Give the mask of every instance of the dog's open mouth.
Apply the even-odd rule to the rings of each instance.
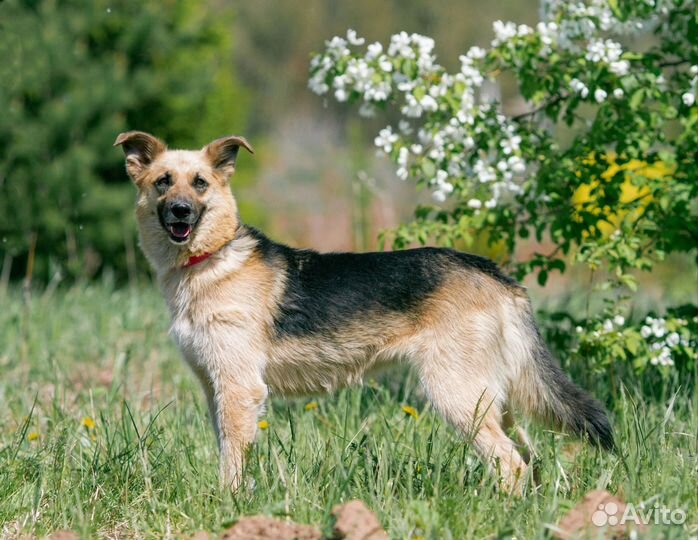
[[[172,240],[177,243],[181,243],[187,241],[193,229],[192,225],[184,222],[174,222],[166,225],[166,228]]]

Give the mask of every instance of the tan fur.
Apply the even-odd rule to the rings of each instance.
[[[220,450],[220,478],[223,485],[239,486],[245,447],[253,441],[258,417],[269,392],[291,395],[330,391],[361,381],[366,372],[403,358],[414,366],[435,409],[473,443],[479,454],[499,472],[506,489],[520,491],[526,476],[526,464],[502,426],[514,383],[520,375],[528,351],[513,345],[522,339],[515,321],[523,293],[480,273],[466,271],[452,274],[421,308],[407,314],[367,315],[347,325],[330,340],[276,337],[271,330],[286,280],[284,270],[273,267],[255,255],[252,239],[234,234],[239,225],[235,200],[227,183],[228,165],[217,166],[219,146],[210,146],[199,151],[167,150],[157,142],[147,141],[150,154],[145,164],[129,157],[126,166],[139,190],[136,209],[142,249],[155,270],[172,315],[171,333],[205,391]],[[198,197],[208,207],[186,246],[173,245],[157,218],[156,208],[159,198],[152,185],[164,171],[172,171],[174,184],[166,196]],[[201,196],[187,182],[197,172],[210,181],[210,188]],[[211,253],[205,262],[190,268],[183,266],[190,256]]]

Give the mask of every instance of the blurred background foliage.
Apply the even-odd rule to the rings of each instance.
[[[37,284],[113,275],[117,283],[138,282],[149,272],[139,251],[132,210],[134,190],[124,172],[122,152],[111,146],[117,133],[129,129],[147,130],[166,140],[171,147],[199,147],[216,137],[231,133],[246,135],[256,149],[255,156],[245,156],[232,183],[245,221],[261,227],[274,238],[298,246],[324,250],[377,249],[379,233],[411,219],[416,205],[430,197],[396,178],[390,161],[374,156],[373,136],[394,117],[360,121],[353,111],[312,94],[307,88],[309,56],[323,48],[325,40],[352,27],[369,40],[387,41],[390,35],[401,30],[435,36],[438,61],[449,70],[457,69],[459,56],[471,45],[487,45],[492,38],[492,20],[503,19],[534,25],[540,16],[538,0],[491,2],[448,0],[436,3],[389,0],[254,2],[227,4],[221,1],[167,0],[162,2],[39,0],[5,0],[0,2],[0,201],[0,288],[29,275]],[[695,293],[695,265],[684,259],[671,261],[640,281],[647,302],[673,303]],[[570,284],[587,283],[584,275],[573,270],[547,285],[546,298],[570,294]],[[509,114],[524,109],[513,80],[493,90]],[[487,238],[477,238],[470,249],[498,258],[497,246],[487,247]],[[589,194],[577,193],[580,203]]]
[[[113,274],[118,281],[137,280],[147,269],[139,252],[132,211],[133,189],[124,173],[122,154],[111,146],[118,132],[136,128],[157,134],[173,147],[199,147],[221,134],[238,133],[248,136],[258,151],[254,158],[246,160],[234,182],[244,219],[268,229],[281,240],[328,249],[375,248],[377,233],[409,216],[418,197],[413,188],[396,181],[388,164],[369,158],[374,127],[350,120],[348,113],[321,101],[307,90],[309,54],[322,48],[325,39],[352,26],[374,39],[383,39],[401,29],[437,35],[444,64],[456,64],[458,55],[469,45],[489,39],[490,21],[503,15],[531,23],[536,17],[536,1],[506,2],[501,6],[451,0],[438,3],[383,1],[248,2],[232,7],[221,1],[167,0],[159,3],[124,0],[86,2],[66,0],[6,0],[0,3],[0,238],[1,281],[29,277],[38,282]]]

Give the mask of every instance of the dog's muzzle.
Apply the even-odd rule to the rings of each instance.
[[[177,244],[182,244],[186,243],[199,220],[202,213],[201,209],[191,202],[186,200],[179,199],[166,202],[160,206],[159,211],[160,220],[162,225],[168,233],[171,241]]]

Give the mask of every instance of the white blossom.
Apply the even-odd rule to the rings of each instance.
[[[358,45],[356,46],[362,45],[365,43],[365,39],[363,38],[358,37],[356,31],[352,29],[348,29],[347,32],[347,40],[349,44],[354,45]]]
[[[672,332],[667,336],[666,341],[667,345],[670,347],[675,347],[679,344],[681,340],[679,334],[676,332]]]
[[[682,94],[682,100],[685,105],[689,107],[693,106],[696,100],[696,96],[694,93],[690,92],[685,92],[687,93]]]
[[[506,42],[517,35],[517,29],[516,25],[512,22],[505,22],[498,20],[493,23],[493,30],[495,34],[496,38],[492,41],[492,45],[496,47],[498,45]]]
[[[399,140],[399,136],[393,133],[391,126],[387,126],[387,127],[381,130],[378,135],[374,140],[375,145],[386,153],[390,153],[393,147],[393,144]]]
[[[474,209],[480,209],[482,206],[482,202],[481,200],[472,198],[474,199],[470,199],[467,203],[467,206]]]
[[[597,88],[594,92],[594,98],[596,102],[601,103],[606,100],[607,96],[607,92],[603,89]]]

